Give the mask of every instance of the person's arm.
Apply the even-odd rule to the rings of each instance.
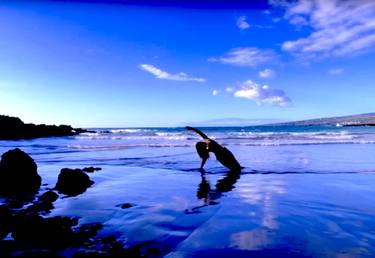
[[[204,134],[204,133],[197,129],[189,126],[186,126],[186,129],[189,130],[193,131],[198,134],[204,139],[207,140],[205,139],[209,139],[207,135]]]
[[[204,171],[204,166],[208,158],[204,157],[202,158],[201,159],[201,163],[200,170],[203,171]]]
[[[201,163],[200,170],[203,170],[203,168],[206,162],[209,157],[209,153],[206,146],[208,145],[204,142],[199,142],[197,143],[196,144],[196,149],[198,154],[201,159]]]

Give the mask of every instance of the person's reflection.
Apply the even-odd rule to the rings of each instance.
[[[217,200],[221,197],[223,192],[229,192],[235,188],[235,184],[240,177],[240,170],[229,170],[224,177],[218,180],[216,184],[215,189],[211,189],[210,183],[206,178],[204,171],[201,172],[201,181],[198,186],[197,195],[196,193],[198,199],[203,200],[204,204],[200,206],[192,208],[190,211],[186,209],[186,213],[196,213],[201,208],[209,205],[213,205],[218,204]]]
[[[204,172],[201,172],[201,181],[199,185],[198,184],[197,197],[199,199],[203,199],[205,204],[206,203],[207,203],[209,199],[209,194],[211,190],[210,184],[209,183],[204,174]]]
[[[218,181],[216,185],[216,191],[221,192],[229,192],[233,189],[235,188],[234,185],[240,177],[240,170],[232,170],[228,172],[226,176],[219,180]]]

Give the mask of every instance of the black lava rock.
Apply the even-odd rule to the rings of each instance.
[[[33,159],[27,154],[21,150],[17,148],[7,152],[3,154],[0,163],[0,194],[11,195],[18,195],[36,193],[41,185],[41,178],[37,172],[37,166]]]
[[[2,239],[8,234],[11,232],[13,220],[12,214],[8,207],[4,206],[6,205],[1,205],[3,206],[0,206],[0,239]]]
[[[54,208],[53,203],[55,201],[58,199],[58,194],[53,191],[47,191],[40,196],[36,202],[35,202],[24,210],[30,213],[36,213],[40,212],[44,214],[48,214]]]
[[[0,240],[0,257],[3,258],[13,257],[12,254],[13,253],[16,251],[17,251],[20,249],[18,244],[15,241],[11,240]]]
[[[43,124],[39,125],[31,124],[25,124],[20,118],[0,115],[0,129],[1,127],[0,136],[0,140],[26,139],[36,138],[40,137],[63,136],[70,136],[89,131],[83,129],[77,128],[72,128],[71,126],[65,125],[55,126],[57,125],[47,125]]]
[[[76,253],[75,253],[72,258],[111,258],[114,257],[108,254],[104,253],[103,253],[92,251],[80,251]]]
[[[76,235],[77,235],[77,237],[78,241],[83,242],[87,239],[91,238],[97,235],[98,231],[102,229],[103,227],[104,226],[100,223],[90,223],[92,224],[87,224],[80,226],[80,227]]]
[[[58,181],[56,184],[55,189],[59,191],[61,193],[71,196],[75,196],[80,194],[86,191],[88,187],[90,187],[94,182],[90,180],[89,176],[80,169],[73,169],[63,168],[60,173],[58,177]]]
[[[26,252],[15,256],[15,258],[63,258],[63,257],[53,252],[49,251],[29,251],[31,252]]]
[[[44,202],[53,202],[57,200],[58,198],[58,194],[53,191],[48,191],[44,193],[39,197],[39,201]]]

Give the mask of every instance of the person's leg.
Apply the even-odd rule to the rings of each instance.
[[[217,159],[222,165],[230,169],[231,170],[241,170],[241,167],[239,163],[234,156],[233,153],[226,148],[225,147],[221,147],[216,149],[216,152],[214,152]]]

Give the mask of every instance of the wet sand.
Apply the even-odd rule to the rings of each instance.
[[[375,150],[374,145],[347,145],[345,149],[338,145],[259,147],[229,146],[245,168],[240,175],[233,175],[211,158],[203,175],[196,168],[200,162],[191,147],[177,148],[136,148],[124,150],[71,153],[39,154],[33,155],[39,165],[39,171],[47,188],[55,183],[60,167],[81,167],[89,165],[100,166],[102,170],[89,175],[96,183],[80,196],[58,199],[54,204],[55,208],[49,216],[63,215],[81,217],[80,223],[102,222],[105,227],[98,233],[102,236],[113,235],[127,247],[139,244],[157,251],[157,256],[176,257],[250,257],[373,257],[375,253],[375,205],[373,201],[375,177],[371,155]],[[123,203],[131,204],[129,208],[121,209]]]

